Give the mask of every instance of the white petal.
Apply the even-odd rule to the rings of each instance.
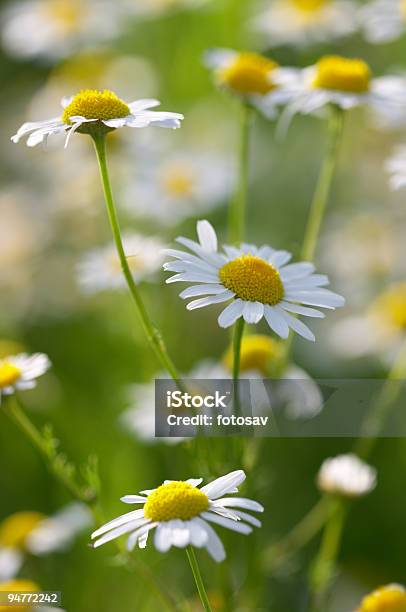
[[[219,525],[233,531],[247,535],[253,532],[251,527],[239,521],[238,522],[209,512],[202,512],[201,517],[208,521]]]
[[[202,521],[194,518],[189,521],[190,541],[193,546],[200,548],[206,545],[208,540],[208,532],[201,525]]]
[[[131,533],[127,541],[127,550],[132,551],[140,538],[142,540],[139,543],[140,548],[145,548],[148,536],[149,531],[154,528],[158,524],[156,523],[147,522],[149,523],[139,527],[135,532]]]
[[[91,540],[114,528],[132,521],[135,519],[144,518],[144,509],[139,509],[134,511],[129,512],[106,523],[101,527],[95,531],[91,535]]]
[[[265,305],[264,312],[265,319],[272,330],[283,339],[287,338],[289,334],[289,328],[287,323],[284,317],[281,313],[276,307],[272,307],[268,305]]]
[[[233,507],[242,508],[258,512],[264,512],[264,507],[256,501],[247,498],[229,497],[231,498],[226,498],[218,499],[213,502],[213,505],[217,506],[217,505],[225,507]]]
[[[290,301],[296,301],[305,304],[328,308],[334,309],[334,308],[343,306],[345,304],[345,300],[343,297],[328,290],[319,289],[321,290],[309,291],[287,291],[284,297],[285,300]]]
[[[133,112],[134,113],[159,106],[160,104],[159,100],[153,99],[140,99],[135,101],[134,101],[129,104],[128,105],[132,113]]]
[[[304,262],[297,263],[288,265],[281,270],[280,269],[280,274],[283,281],[289,281],[293,279],[302,278],[314,273],[315,267],[312,263]]]
[[[147,500],[147,498],[139,495],[126,495],[119,499],[123,502],[129,504],[134,504],[145,503]]]
[[[214,295],[219,294],[224,292],[225,290],[224,286],[220,284],[216,285],[207,285],[201,284],[203,285],[198,285],[189,287],[180,293],[179,296],[183,299],[187,299],[192,297],[196,297],[202,295]]]
[[[14,548],[4,547],[0,547],[0,581],[5,582],[10,580],[15,577],[18,573],[23,564],[24,558],[22,553],[18,550]]]
[[[244,302],[243,315],[245,322],[249,324],[255,324],[259,322],[262,318],[264,314],[264,305],[259,302]]]
[[[231,492],[233,490],[237,487],[245,480],[246,476],[243,470],[237,470],[218,478],[201,488],[200,490],[208,496],[212,500],[216,499],[227,493]]]
[[[226,328],[231,326],[242,314],[244,307],[244,303],[241,299],[236,299],[224,309],[218,318],[218,322],[221,327]]]
[[[208,552],[211,556],[216,562],[222,562],[226,556],[225,552],[224,547],[220,539],[214,530],[207,522],[203,520],[198,517],[193,519],[194,523],[198,523],[202,529],[206,532],[207,536],[206,548]]]
[[[214,304],[221,303],[229,300],[234,297],[234,293],[226,289],[222,294],[198,299],[191,302],[187,305],[187,310],[192,310],[200,308]]]
[[[146,519],[139,519],[132,521],[114,529],[103,536],[97,540],[93,543],[93,547],[96,548],[110,541],[119,537],[124,534],[128,533],[138,528]]]
[[[285,313],[285,318],[290,328],[300,335],[306,339],[310,341],[315,341],[315,337],[313,333],[303,322],[298,319],[291,316]]]
[[[291,260],[292,256],[292,254],[286,251],[277,251],[271,255],[268,260],[269,263],[274,266],[278,268],[284,265],[289,261]]]
[[[200,244],[205,251],[210,252],[217,252],[218,245],[217,236],[215,231],[212,225],[206,220],[202,220],[197,222],[197,232]]]
[[[325,314],[323,312],[310,308],[298,305],[299,304],[294,304],[283,301],[282,300],[279,304],[281,308],[287,311],[306,316],[316,318],[325,318]]]
[[[158,524],[154,537],[154,544],[157,550],[162,553],[166,552],[171,548],[172,544],[172,532],[167,523]]]
[[[235,513],[239,518],[252,525],[255,527],[260,528],[262,525],[261,521],[260,521],[255,517],[245,512],[236,509]]]
[[[193,487],[197,487],[203,482],[203,478],[201,478],[195,479],[191,478],[186,481],[187,483],[192,485]]]

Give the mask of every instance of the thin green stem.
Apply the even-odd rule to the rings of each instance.
[[[232,243],[239,243],[244,239],[246,215],[248,186],[249,178],[249,140],[252,110],[249,105],[243,104],[241,109],[240,130],[240,143],[238,165],[238,183],[235,195],[230,205],[229,216],[229,238]]]
[[[244,320],[242,317],[237,320],[234,330],[233,343],[233,387],[234,405],[236,414],[240,413],[239,381],[241,358],[241,347],[244,330]]]
[[[318,242],[320,231],[324,216],[326,211],[332,183],[338,158],[339,146],[340,145],[344,121],[344,114],[342,110],[336,107],[332,107],[329,125],[329,144],[319,176],[311,206],[305,233],[301,256],[304,261],[313,261]]]
[[[205,589],[200,570],[194,550],[192,546],[187,546],[186,551],[189,562],[194,578],[201,602],[205,611],[206,612],[213,612]]]
[[[320,548],[312,569],[310,579],[310,609],[314,612],[322,612],[326,609],[325,604],[326,596],[333,576],[340,547],[341,538],[348,506],[343,499],[338,499],[332,498],[330,501],[330,513],[325,528]]]
[[[111,187],[107,163],[105,136],[101,135],[94,135],[93,137],[107,209],[109,219],[120,264],[126,281],[148,340],[154,352],[164,368],[166,369],[179,388],[183,391],[183,386],[178,371],[169,355],[165,344],[160,332],[151,321],[137,286],[133,278],[123,246],[120,227]]]

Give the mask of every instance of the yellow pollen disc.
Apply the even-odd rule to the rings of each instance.
[[[0,545],[6,547],[17,548],[24,549],[26,538],[39,523],[46,518],[43,514],[36,512],[18,512],[5,519],[0,525]]]
[[[259,371],[265,375],[268,375],[268,367],[270,362],[279,358],[283,352],[279,343],[268,336],[264,335],[249,335],[243,337],[241,345],[241,351],[240,368],[242,372],[254,370]],[[233,350],[231,346],[224,357],[227,368],[231,371],[233,364]]]
[[[248,255],[242,255],[242,256],[225,264],[219,271],[219,275],[222,283],[226,288],[234,292],[238,298],[248,301],[257,301],[265,304],[274,305],[281,301],[284,295],[284,288],[278,270],[262,259],[256,256]]]
[[[29,580],[25,579],[16,579],[0,583],[0,592],[8,593],[17,592],[27,593],[28,592],[36,592],[40,591],[39,586],[35,583]],[[25,611],[32,610],[32,606],[22,606],[18,605],[18,611],[21,612]],[[0,606],[0,612],[10,612],[10,606]]]
[[[378,589],[369,595],[365,597],[357,611],[358,612],[406,612],[406,591],[402,586],[394,584],[385,586]]]
[[[74,96],[71,102],[64,110],[62,117],[62,121],[66,124],[71,124],[70,116],[82,116],[88,119],[108,120],[118,118],[123,118],[130,114],[130,109],[127,104],[120,99],[116,94],[108,90],[101,91],[97,90],[83,90]]]
[[[363,93],[369,90],[371,76],[371,72],[367,63],[359,59],[350,59],[339,56],[326,56],[318,61],[316,68],[316,75],[313,83],[313,87],[318,88],[341,91],[352,93]]]
[[[401,330],[406,330],[406,282],[402,282],[394,285],[377,298],[371,307],[371,313],[372,317],[376,317],[377,321],[386,322],[390,325]]]
[[[56,22],[61,28],[61,29],[66,31],[73,30],[80,24],[81,17],[83,16],[83,9],[81,10],[80,3],[74,0],[48,0],[44,7],[45,10],[48,16]]]
[[[19,379],[21,375],[21,371],[18,367],[13,364],[6,361],[0,361],[0,389],[13,385]]]
[[[165,190],[171,195],[177,197],[188,197],[192,196],[195,179],[192,172],[187,168],[178,165],[174,166],[166,170],[163,176],[162,181]]]
[[[149,495],[148,500],[144,507],[144,513],[145,517],[158,522],[165,522],[174,519],[188,520],[198,515],[209,508],[209,499],[204,493],[187,482],[180,481],[176,481],[162,485]]]
[[[246,95],[253,94],[258,94],[265,95],[277,86],[271,81],[271,73],[279,66],[275,62],[263,56],[253,53],[245,52],[237,55],[234,61],[229,65],[219,70],[218,75],[221,83],[237,93]]]
[[[317,12],[329,3],[329,0],[290,0],[291,2],[298,10],[306,12]]]

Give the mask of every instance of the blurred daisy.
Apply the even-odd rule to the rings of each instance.
[[[83,504],[73,503],[67,506],[49,518],[41,513],[28,511],[15,513],[0,522],[0,580],[8,580],[15,576],[22,566],[26,555],[44,556],[53,552],[66,550],[77,535],[92,524],[92,519],[89,511]]]
[[[289,83],[290,70],[285,76],[286,69],[282,68],[274,61],[262,55],[250,52],[239,52],[234,50],[218,48],[207,51],[204,58],[206,66],[213,70],[215,79],[218,86],[224,88],[245,102],[257,108],[269,117],[275,116],[277,106],[291,99],[292,92],[285,87],[285,83]],[[266,99],[266,105],[263,104]]]
[[[50,135],[66,133],[65,148],[72,134],[76,131],[83,134],[105,134],[113,130],[127,126],[133,128],[142,128],[152,125],[173,129],[179,128],[183,115],[178,113],[154,111],[148,110],[161,104],[155,99],[143,99],[127,104],[114,93],[108,90],[101,91],[95,90],[83,90],[74,96],[62,100],[63,111],[62,116],[43,121],[24,123],[11,140],[17,144],[22,137],[28,136],[27,145],[32,147],[47,140]]]
[[[317,481],[318,486],[321,491],[334,495],[340,495],[346,497],[357,497],[365,495],[373,490],[376,486],[376,470],[361,460],[355,454],[346,454],[327,459],[323,463],[318,474]]]
[[[402,585],[396,584],[390,584],[381,587],[371,593],[364,598],[355,612],[406,612],[406,590]]]
[[[321,58],[315,65],[302,69],[293,69],[285,70],[284,77],[285,88],[290,86],[292,93],[291,111],[311,114],[330,104],[337,106],[344,110],[363,105],[367,105],[376,111],[388,113],[399,108],[404,102],[406,98],[406,83],[403,77],[387,76],[373,78],[370,68],[366,62],[360,59],[352,59],[336,55],[329,55]]]
[[[107,246],[95,249],[85,254],[77,267],[77,275],[79,284],[84,292],[91,293],[113,289],[123,289],[127,287],[115,246],[113,243]],[[134,233],[123,234],[123,245],[132,274],[135,281],[152,280],[153,275],[162,267],[164,243],[155,237],[149,237]]]
[[[239,497],[222,497],[239,492],[238,488],[247,476],[242,470],[237,470],[219,478],[198,489],[203,479],[190,479],[186,481],[166,481],[156,489],[142,491],[140,495],[127,495],[120,499],[125,503],[143,505],[141,509],[127,513],[107,523],[92,534],[95,548],[124,534],[129,534],[127,546],[130,551],[138,544],[141,549],[146,546],[149,531],[155,528],[154,545],[159,552],[166,552],[173,546],[181,548],[191,545],[197,548],[205,548],[215,561],[220,562],[224,560],[226,555],[222,542],[209,523],[213,523],[242,534],[252,533],[252,526],[260,527],[261,523],[245,511],[263,512],[264,508],[256,501]]]
[[[406,187],[406,146],[403,145],[398,147],[392,157],[387,160],[386,164],[386,168],[390,176],[389,182],[392,190],[396,190],[401,189]]]
[[[132,170],[124,198],[128,202],[127,209],[133,214],[151,218],[163,224],[175,224],[188,217],[198,216],[203,212],[211,210],[228,199],[233,190],[235,181],[235,173],[233,165],[227,156],[216,153],[198,153],[194,151],[185,151],[180,155],[173,151],[165,149],[158,156],[145,154],[141,159],[136,169]]]
[[[219,326],[226,328],[232,326],[241,316],[248,324],[256,324],[264,317],[272,330],[283,339],[287,338],[291,329],[308,340],[315,341],[314,335],[306,325],[294,317],[290,313],[323,319],[324,314],[310,306],[334,309],[344,304],[344,298],[324,288],[329,282],[327,276],[314,274],[315,269],[313,264],[305,262],[287,265],[292,255],[286,251],[278,251],[268,246],[257,247],[251,244],[243,244],[238,248],[231,246],[224,246],[224,252],[219,252],[216,232],[208,221],[199,221],[197,225],[198,243],[180,236],[176,241],[188,248],[192,253],[171,249],[165,252],[176,260],[164,264],[164,269],[175,273],[166,283],[181,282],[199,283],[183,291],[180,295],[183,299],[198,297],[187,305],[188,311],[211,305],[232,301],[221,313],[218,319]]]
[[[8,52],[19,57],[28,58],[39,56],[48,59],[57,59],[68,55],[80,48],[91,46],[116,34],[118,30],[120,11],[118,7],[104,0],[47,0],[27,0],[12,3],[3,11],[3,21],[2,42]]]
[[[9,356],[0,360],[0,404],[2,396],[10,395],[15,392],[34,388],[36,385],[36,379],[46,373],[51,365],[49,359],[45,354],[39,353],[29,355],[25,353]]]
[[[286,44],[303,45],[312,43],[329,42],[333,39],[348,35],[357,28],[357,16],[356,7],[352,1],[342,0],[271,0],[267,9],[254,19],[254,27],[261,33],[266,36],[267,45],[273,46]]]
[[[405,0],[372,0],[360,9],[359,21],[362,28],[368,41],[375,43],[384,43],[392,41],[403,35],[406,29],[406,4]]]

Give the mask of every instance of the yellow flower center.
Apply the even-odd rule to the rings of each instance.
[[[358,612],[406,612],[406,591],[402,586],[394,584],[385,586],[378,589],[366,597],[365,597],[357,611]]]
[[[326,56],[318,61],[316,68],[316,75],[313,83],[313,87],[318,88],[348,92],[353,93],[363,93],[369,90],[371,75],[370,69],[365,61],[358,59],[350,59],[339,56]]]
[[[406,0],[401,0],[401,13],[404,19],[406,19]]]
[[[21,376],[21,371],[18,367],[13,364],[6,361],[0,361],[0,389],[13,385]]]
[[[192,196],[195,178],[189,168],[177,164],[169,168],[165,169],[162,179],[162,182],[165,190],[172,196],[183,198],[186,198]]]
[[[275,62],[263,56],[253,53],[245,52],[237,55],[233,62],[227,66],[219,70],[218,75],[221,83],[238,93],[243,95],[256,94],[265,95],[276,87],[271,78],[271,74],[278,66]]]
[[[0,525],[0,545],[5,547],[18,548],[23,549],[28,536],[32,531],[45,517],[43,514],[36,512],[18,512],[5,519]]]
[[[165,522],[174,519],[188,520],[198,515],[209,508],[209,499],[203,492],[186,482],[181,481],[177,481],[162,485],[149,495],[148,500],[144,507],[144,513],[145,517],[158,522]]]
[[[327,4],[329,3],[329,0],[290,0],[291,2],[298,10],[306,12],[316,12],[323,8]]]
[[[47,15],[64,31],[74,31],[80,23],[83,13],[83,9],[81,9],[80,3],[74,0],[49,0],[44,7]]]
[[[371,315],[379,321],[388,323],[389,325],[401,330],[406,330],[406,282],[401,282],[389,288],[389,289],[376,299],[375,303],[371,306]]]
[[[75,116],[82,116],[87,119],[108,120],[119,118],[123,118],[130,114],[130,109],[127,104],[120,99],[115,93],[108,90],[101,91],[97,90],[83,90],[74,96],[71,102],[64,110],[62,117],[62,121],[66,124],[72,125],[70,117]]]
[[[266,376],[268,373],[268,367],[271,360],[278,359],[281,355],[282,351],[279,343],[268,336],[264,335],[249,335],[243,337],[241,347],[240,368],[242,372],[250,371],[254,370],[262,373]],[[224,358],[227,367],[231,372],[233,363],[233,350],[231,346]]]
[[[25,579],[16,579],[0,583],[0,592],[10,593],[15,592],[37,592],[40,590],[39,586],[35,583],[29,580]],[[29,610],[33,610],[31,606],[22,606],[18,605],[18,611],[21,612]],[[0,612],[10,612],[10,606],[0,606]]]
[[[226,288],[234,292],[238,298],[248,301],[257,301],[264,304],[275,305],[284,297],[284,288],[278,270],[268,263],[259,257],[251,255],[242,255],[242,256],[225,264],[219,271],[220,280]]]

